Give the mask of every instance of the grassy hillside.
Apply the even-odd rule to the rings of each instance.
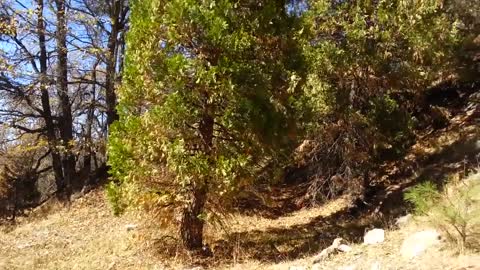
[[[315,255],[323,248],[331,243],[331,239],[340,236],[348,240],[353,248],[351,252],[334,255],[317,266],[317,269],[342,269],[341,267],[355,266],[359,269],[373,269],[372,265],[380,265],[382,269],[480,269],[480,254],[468,253],[460,256],[444,242],[439,246],[429,250],[421,257],[411,260],[403,259],[398,253],[403,240],[412,233],[430,227],[423,217],[418,217],[399,229],[386,230],[386,242],[373,246],[365,246],[360,243],[363,230],[369,227],[366,219],[360,219],[353,223],[340,215],[348,205],[348,198],[342,198],[323,206],[302,210],[273,220],[256,216],[234,216],[227,233],[210,227],[208,233],[210,243],[222,243],[222,238],[231,241],[234,257],[231,261],[217,256],[202,262],[205,269],[289,269],[294,266],[311,266]],[[166,255],[168,246],[162,236],[167,232],[157,230],[153,225],[142,221],[141,217],[126,215],[119,218],[113,217],[101,191],[97,191],[73,203],[69,209],[48,210],[55,212],[46,216],[20,220],[21,224],[14,228],[3,227],[0,236],[0,269],[183,269],[194,262],[179,252],[167,259]]]

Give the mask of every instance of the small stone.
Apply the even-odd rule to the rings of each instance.
[[[379,262],[374,262],[371,267],[371,270],[381,270],[381,266]]]
[[[399,227],[400,227],[408,223],[412,217],[412,215],[411,214],[407,214],[407,215],[400,217],[396,220],[395,224]]]
[[[337,249],[342,252],[349,252],[353,249],[349,246],[344,244],[342,244],[338,246]]]
[[[341,238],[336,238],[330,246],[322,250],[318,255],[314,257],[313,263],[316,264],[326,259],[331,255],[337,253],[338,253],[338,251],[344,252],[348,252],[352,250],[352,249],[349,245],[343,244],[345,240]]]
[[[385,238],[385,231],[382,229],[381,229],[375,228],[377,229],[373,229],[367,232],[364,237],[364,244],[368,244],[366,245],[372,244],[376,244],[384,242]]]
[[[341,245],[342,242],[344,242],[343,238],[335,238],[331,246],[331,247],[336,248],[340,245]]]
[[[127,231],[131,231],[134,230],[139,226],[135,224],[127,224],[126,226],[125,224],[125,228]]]
[[[34,246],[34,244],[32,243],[22,243],[24,244],[20,244],[16,246],[18,250],[19,249],[24,249],[29,248]]]
[[[401,255],[405,258],[413,258],[419,256],[429,248],[436,245],[440,243],[440,234],[436,230],[430,229],[432,230],[426,230],[418,232],[412,235],[405,239],[401,247]]]

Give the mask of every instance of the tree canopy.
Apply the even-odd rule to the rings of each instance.
[[[181,229],[186,247],[199,248],[202,244],[201,233],[205,219],[213,218],[217,212],[209,210],[228,204],[226,200],[245,186],[251,183],[255,175],[284,155],[280,149],[293,145],[297,128],[295,105],[301,92],[298,74],[303,72],[301,51],[294,40],[298,18],[287,14],[285,1],[257,1],[238,3],[234,1],[155,1],[137,1],[132,3],[132,25],[127,38],[127,53],[123,87],[119,90],[120,101],[119,108],[120,120],[113,129],[109,146],[110,160],[113,174],[120,183],[118,188],[138,191],[160,206],[175,208],[185,208]]]
[[[184,245],[190,249],[201,248],[204,221],[212,221],[242,189],[255,184],[257,179],[267,171],[272,172],[291,158],[292,149],[304,138],[314,138],[319,146],[317,158],[324,155],[324,162],[318,166],[320,178],[328,181],[334,173],[348,179],[358,178],[371,161],[381,157],[379,151],[391,149],[398,154],[409,145],[415,121],[413,105],[417,103],[423,90],[455,74],[455,55],[460,45],[459,19],[439,1],[283,1],[273,0],[251,1],[211,0],[201,1],[177,0],[171,1],[149,0],[132,2],[131,27],[128,34],[123,84],[118,93],[120,119],[113,127],[109,144],[110,165],[114,180],[108,190],[116,212],[120,213],[124,207],[133,205],[161,209],[163,220],[169,221],[168,212],[180,211],[182,215],[180,230]]]
[[[285,184],[295,174],[310,186],[304,197],[318,203],[348,193],[361,200],[371,195],[373,178],[370,173],[387,162],[403,159],[424,128],[438,129],[448,126],[449,119],[432,99],[432,89],[446,90],[448,85],[463,89],[451,90],[451,98],[461,102],[469,93],[463,85],[477,85],[480,71],[479,1],[403,0],[209,0],[0,0],[0,151],[5,155],[0,160],[0,199],[15,216],[18,207],[30,207],[53,195],[67,203],[73,193],[85,193],[92,187],[108,182],[106,192],[116,215],[130,208],[142,208],[150,211],[159,224],[178,225],[182,244],[189,250],[200,250],[204,242],[203,232],[205,223],[219,223],[252,192],[269,189],[275,183]],[[449,91],[437,91],[438,96]]]

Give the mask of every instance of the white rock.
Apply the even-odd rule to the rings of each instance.
[[[440,243],[440,234],[436,230],[430,229],[431,230],[426,230],[418,232],[412,235],[405,239],[401,247],[401,255],[405,258],[413,258],[422,254],[427,249]]]
[[[321,264],[317,263],[316,263],[312,265],[311,270],[322,270]]]
[[[407,215],[400,217],[396,220],[395,224],[400,227],[408,223],[412,217],[412,215],[411,214],[407,214]]]
[[[331,246],[331,247],[336,248],[340,245],[341,245],[342,242],[344,242],[343,238],[335,238]]]
[[[341,238],[336,238],[330,246],[324,249],[316,256],[315,257],[313,262],[314,264],[322,261],[329,257],[331,255],[337,252],[337,250],[341,250],[338,247],[342,245],[347,246],[341,243],[345,241]]]
[[[371,267],[371,270],[381,270],[381,266],[379,262],[374,262]]]
[[[19,244],[16,246],[18,250],[19,249],[24,249],[29,248],[34,246],[34,244],[32,243],[22,243],[24,244]]]
[[[367,232],[364,237],[364,244],[375,244],[382,243],[385,239],[385,232],[383,229],[379,229],[375,228],[377,229],[373,229]]]
[[[344,252],[349,252],[353,249],[349,246],[344,244],[340,244],[337,248],[339,251]]]

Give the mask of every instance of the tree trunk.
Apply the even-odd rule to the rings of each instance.
[[[67,30],[65,0],[56,0],[57,14],[57,27],[56,36],[58,60],[57,67],[57,90],[60,101],[60,109],[61,113],[60,122],[60,135],[62,140],[62,144],[64,148],[64,153],[62,156],[63,174],[64,178],[63,185],[57,186],[57,193],[62,199],[66,199],[68,200],[71,194],[71,184],[75,177],[76,172],[75,167],[75,158],[72,152],[71,142],[73,141],[73,120],[70,101],[68,93],[68,51],[66,43]]]
[[[106,82],[105,81],[106,89],[107,122],[107,127],[109,127],[114,121],[118,120],[118,115],[116,109],[116,105],[117,99],[115,91],[115,84],[117,72],[117,66],[119,50],[121,46],[119,43],[118,34],[122,31],[124,27],[123,22],[125,18],[122,18],[125,9],[124,5],[124,1],[120,0],[113,0],[111,6],[110,15],[110,19],[112,23],[107,45]]]
[[[92,133],[92,129],[94,122],[95,102],[97,94],[96,91],[96,86],[94,83],[92,86],[91,98],[90,103],[87,114],[85,141],[85,145],[84,162],[83,170],[87,176],[84,183],[84,187],[90,188],[94,183],[95,179],[94,178],[94,174],[92,168],[92,156],[95,155],[92,148],[93,144]],[[92,80],[95,82],[97,78],[96,74],[98,62],[96,62],[93,67],[92,74]]]
[[[194,184],[191,196],[190,201],[184,209],[182,218],[180,231],[183,244],[187,250],[200,250],[203,245],[203,229],[205,221],[200,216],[203,212],[205,204],[207,200],[208,190],[208,178],[198,183]],[[199,129],[202,141],[202,150],[209,158],[212,154],[214,122],[214,119],[211,115],[212,108],[209,104],[205,104],[205,114],[200,122]]]
[[[48,82],[47,73],[48,66],[47,65],[47,58],[46,41],[45,32],[46,34],[45,24],[43,16],[44,4],[43,0],[37,0],[38,9],[37,34],[39,39],[40,55],[39,61],[40,63],[40,87],[41,93],[42,115],[45,122],[47,139],[52,158],[52,165],[56,184],[60,186],[64,185],[62,164],[60,155],[57,148],[58,141],[55,132],[55,126],[51,110],[50,98],[47,86]]]
[[[203,245],[203,236],[204,220],[200,216],[203,211],[207,197],[207,189],[204,185],[204,187],[195,187],[192,192],[191,199],[190,203],[184,208],[182,216],[180,231],[182,241],[183,245],[186,249],[191,251],[200,250]]]

